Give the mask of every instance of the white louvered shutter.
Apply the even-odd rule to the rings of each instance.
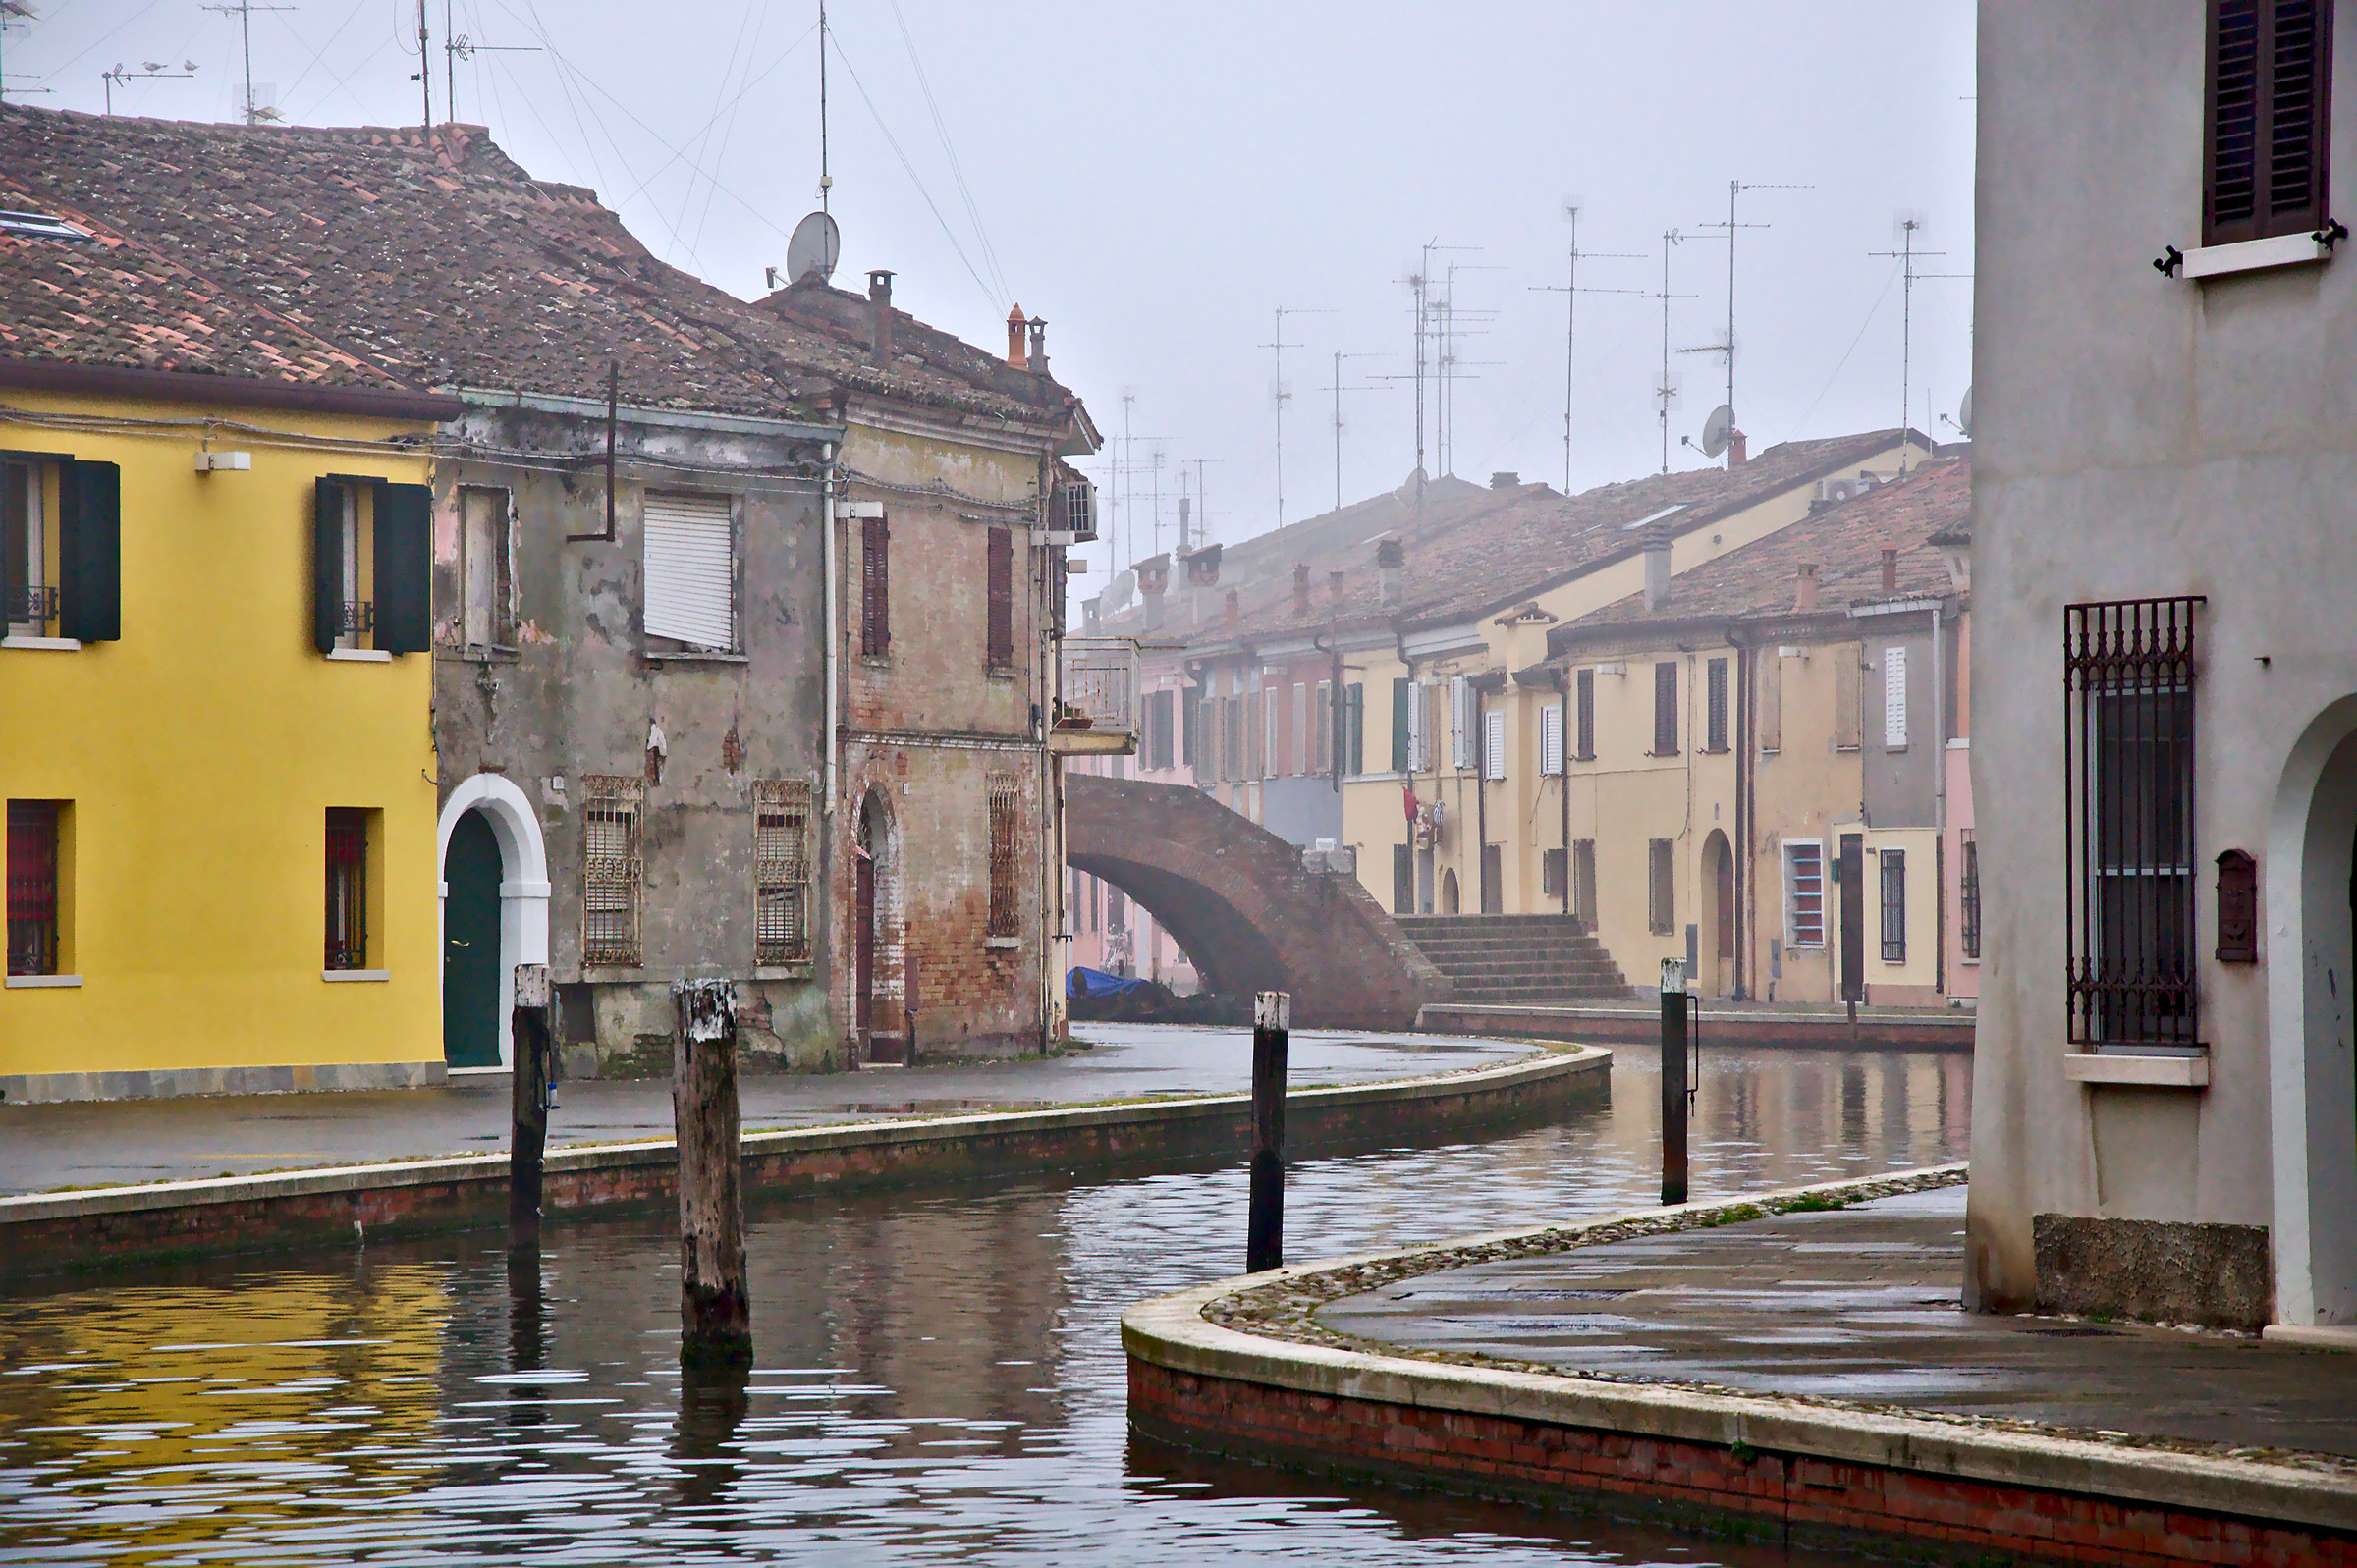
[[[652,636],[671,637],[705,649],[734,650],[736,646],[735,584],[731,508],[726,497],[649,494],[644,505],[645,631]]]
[[[1506,779],[1506,715],[1504,711],[1492,709],[1485,713],[1483,774],[1485,780],[1494,782]]]
[[[1450,687],[1451,707],[1451,766],[1460,769],[1468,769],[1474,766],[1473,692],[1466,677],[1459,676],[1451,677]]]
[[[1562,776],[1564,771],[1564,747],[1563,713],[1561,704],[1549,703],[1540,709],[1541,724],[1542,775],[1550,777]]]
[[[1900,749],[1906,747],[1908,731],[1906,669],[1906,650],[1902,647],[1888,647],[1884,654],[1884,706],[1885,728],[1884,743],[1887,749]]]

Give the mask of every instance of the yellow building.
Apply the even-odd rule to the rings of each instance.
[[[0,649],[0,793],[7,801],[8,975],[0,997],[0,1090],[10,1102],[419,1083],[442,1074],[427,570],[431,433],[457,406],[408,388],[348,352],[143,251],[84,213],[0,218],[0,595],[8,622]],[[0,184],[0,208],[33,205]]]

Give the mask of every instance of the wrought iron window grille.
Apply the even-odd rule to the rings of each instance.
[[[58,588],[52,585],[25,584],[10,584],[6,599],[6,620],[12,623],[43,623],[58,618],[60,602]]]
[[[368,968],[367,896],[367,814],[363,809],[332,808],[327,811],[325,845],[326,915],[324,967],[329,970],[353,970]]]
[[[344,601],[341,606],[338,627],[341,634],[354,635],[373,632],[375,624],[375,607],[372,601]]]
[[[808,922],[810,864],[807,839],[811,791],[807,781],[755,781],[756,965],[774,965],[804,961],[811,955]]]
[[[641,962],[640,910],[642,880],[640,826],[645,786],[643,776],[589,776],[582,782],[583,880],[582,962],[585,966],[635,967]]]
[[[44,801],[9,801],[7,811],[6,875],[8,975],[47,975],[57,973],[60,946],[59,815],[56,803]]]

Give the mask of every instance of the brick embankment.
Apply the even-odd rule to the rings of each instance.
[[[1739,1205],[1654,1212],[1590,1226],[1524,1232],[1315,1265],[1214,1284],[1136,1306],[1124,1320],[1133,1429],[1150,1439],[1334,1476],[1641,1517],[1789,1545],[1860,1546],[1904,1560],[1964,1563],[2026,1561],[2147,1565],[2357,1565],[2357,1466],[2332,1457],[2046,1428],[2032,1423],[1531,1368],[1459,1353],[1401,1351],[1334,1333],[1312,1318],[1319,1306],[1431,1272],[1748,1218],[1815,1194],[1852,1201],[1907,1188],[1889,1178],[1766,1195]],[[1916,1187],[1961,1179],[1961,1166],[1913,1175]]]
[[[1844,1011],[1729,1003],[1709,1004],[1701,1011],[1698,1040],[1703,1045],[1785,1048],[1971,1051],[1974,1042],[1975,1016],[1966,1011],[1863,1009],[1853,1029]],[[1439,1002],[1422,1007],[1415,1026],[1419,1031],[1568,1041],[1605,1045],[1659,1045],[1659,1006],[1642,1004],[1553,1005]]]
[[[0,1280],[81,1268],[299,1246],[356,1245],[368,1238],[502,1224],[506,1217],[507,1157],[499,1154],[0,1198]],[[1249,1146],[1249,1097],[1222,1096],[824,1126],[744,1135],[744,1185],[748,1196],[857,1186],[935,1183],[1233,1158]],[[1291,1092],[1286,1105],[1289,1141],[1297,1149],[1351,1147],[1558,1115],[1608,1096],[1610,1053],[1579,1048],[1460,1073]],[[543,1209],[549,1219],[674,1201],[677,1152],[670,1139],[554,1150],[546,1159]]]

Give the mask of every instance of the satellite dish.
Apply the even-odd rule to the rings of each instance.
[[[1971,388],[1969,384],[1961,400],[1957,420],[1958,428],[1967,439],[1971,438],[1973,414],[1973,400]]]
[[[1731,406],[1723,404],[1713,410],[1706,421],[1701,442],[1702,449],[1707,457],[1718,459],[1727,449],[1734,429],[1734,417]]]
[[[830,280],[840,258],[840,231],[830,215],[822,211],[809,214],[798,223],[791,238],[786,271],[790,285],[815,272],[823,281]]]

